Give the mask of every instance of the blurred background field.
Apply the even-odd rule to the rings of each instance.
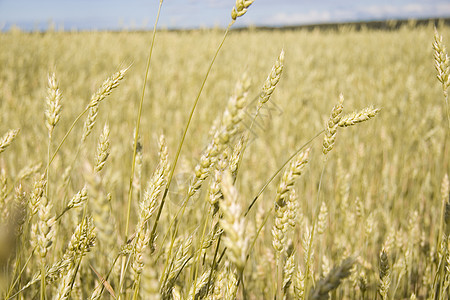
[[[169,194],[169,202],[163,213],[157,247],[180,203],[183,189],[209,140],[209,132],[216,118],[221,115],[237,81],[245,71],[252,80],[244,123],[249,125],[261,87],[280,50],[285,50],[285,68],[279,84],[253,130],[236,183],[243,208],[247,206],[265,182],[295,150],[323,129],[331,109],[342,92],[344,96],[344,114],[372,105],[382,109],[376,118],[357,126],[339,130],[335,147],[329,155],[322,183],[321,197],[328,204],[327,231],[317,239],[315,262],[317,279],[328,264],[338,263],[347,256],[357,254],[361,258],[349,280],[340,287],[337,299],[361,298],[361,287],[358,283],[363,272],[367,279],[367,299],[375,299],[378,282],[378,258],[383,245],[389,244],[389,260],[393,269],[391,293],[393,299],[408,297],[413,293],[428,298],[436,269],[436,246],[442,202],[441,183],[449,168],[448,130],[442,89],[436,77],[433,54],[434,23],[418,25],[404,24],[395,30],[357,29],[350,25],[326,29],[264,30],[250,29],[231,32],[213,68],[202,95],[184,146]],[[8,189],[13,188],[22,169],[47,160],[47,132],[44,124],[48,73],[55,72],[63,97],[61,119],[55,130],[53,140],[59,142],[75,118],[87,105],[91,96],[108,76],[124,67],[131,66],[122,83],[100,106],[97,123],[71,173],[71,181],[64,192],[60,190],[61,176],[74,158],[83,125],[77,125],[58,155],[50,170],[55,211],[62,209],[67,197],[79,191],[86,181],[85,164],[94,162],[97,139],[105,122],[110,125],[111,152],[102,175],[105,191],[111,193],[111,212],[116,223],[117,245],[121,240],[125,224],[125,211],[132,154],[133,132],[151,34],[144,32],[62,32],[27,33],[14,30],[0,34],[0,135],[12,128],[20,128],[20,132],[13,144],[0,156],[0,169],[6,170]],[[220,29],[184,31],[158,31],[144,105],[140,136],[143,149],[142,175],[136,189],[141,192],[157,163],[158,157],[157,137],[164,132],[168,143],[169,159],[173,158],[191,106],[207,69],[207,65],[223,35]],[[301,241],[304,234],[304,224],[310,224],[315,206],[322,162],[322,136],[313,141],[309,165],[296,185],[300,208],[299,221],[293,240],[299,265],[303,264]],[[269,298],[274,292],[272,271],[276,263],[270,259],[272,217],[257,242],[245,271],[247,287],[254,299]],[[198,228],[207,207],[203,194],[188,208],[180,236],[186,236]],[[272,207],[278,179],[261,196],[249,217],[251,224]],[[446,45],[450,46],[450,28],[441,24],[438,29]],[[20,181],[27,194],[33,189],[34,174]],[[58,252],[71,236],[67,232],[66,239],[58,242],[51,257],[59,257]],[[94,250],[88,260],[97,259]],[[133,201],[135,216],[138,202]]]
[[[435,77],[432,44],[434,31],[432,26],[409,28],[405,26],[397,31],[355,31],[344,27],[337,31],[241,31],[232,33],[214,67],[195,116],[183,156],[185,161],[192,163],[207,144],[209,130],[214,120],[221,114],[236,82],[244,71],[252,80],[250,101],[255,99],[266,76],[281,49],[286,51],[286,68],[271,102],[254,131],[254,140],[248,152],[244,170],[252,177],[241,183],[244,188],[254,192],[255,179],[264,180],[293,150],[322,129],[331,108],[342,91],[345,98],[345,112],[349,113],[371,104],[383,108],[380,117],[358,129],[343,130],[338,139],[338,148],[330,165],[339,158],[348,166],[357,164],[365,168],[354,166],[357,178],[364,174],[381,183],[382,169],[389,163],[391,170],[384,175],[392,176],[391,184],[397,182],[395,189],[388,189],[390,201],[407,192],[417,198],[421,187],[411,176],[429,177],[434,186],[438,186],[444,171],[441,159],[445,128],[442,92]],[[61,123],[55,133],[57,140],[63,137],[72,121],[87,105],[91,95],[101,84],[105,78],[122,67],[132,65],[123,85],[100,107],[99,124],[110,123],[113,152],[108,172],[121,174],[116,178],[127,178],[133,129],[149,43],[150,34],[121,32],[115,33],[13,33],[1,34],[1,132],[18,127],[23,132],[2,162],[12,175],[34,161],[41,161],[46,154],[44,120],[47,74],[55,70],[64,98]],[[193,31],[189,32],[159,32],[144,107],[142,142],[147,156],[146,171],[151,170],[152,158],[156,157],[155,139],[162,132],[166,135],[171,149],[175,148],[187,118],[187,114],[206,70],[207,63],[222,35],[221,31]],[[73,134],[62,151],[68,156],[80,137]],[[442,28],[444,41],[449,39],[447,27]],[[256,104],[249,101],[248,113],[252,115],[251,105]],[[95,134],[91,139],[93,148],[96,142]],[[356,161],[356,152],[363,156]],[[247,124],[252,120],[247,116]]]

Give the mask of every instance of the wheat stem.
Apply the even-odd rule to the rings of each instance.
[[[168,180],[156,217],[150,236],[150,243],[152,243],[155,237],[156,231],[161,214],[162,210],[163,209],[170,185],[172,181],[174,172],[180,155],[183,144],[193,116],[195,110],[204,87],[213,65],[224,43],[230,29],[234,22],[233,20],[229,24],[225,32],[221,42],[218,47],[209,65],[208,69],[204,78],[201,86],[190,112],[187,123],[185,127],[179,144],[177,150],[172,166],[169,173]]]
[[[275,178],[291,160],[307,146],[323,133],[326,131],[322,130],[304,144],[299,148],[290,156],[286,160],[275,172],[266,182],[259,191],[256,196],[255,196],[243,216],[247,216],[249,212],[256,202],[261,195]]]
[[[131,173],[129,183],[128,195],[127,206],[126,221],[124,239],[124,243],[126,243],[128,239],[129,225],[130,221],[131,209],[131,205],[133,186],[134,173],[135,169],[138,139],[143,104],[146,88],[152,55],[156,34],[156,30],[159,18],[163,0],[160,0],[159,4],[156,18],[153,30],[152,39],[150,47],[142,89],[141,98],[139,104],[138,114],[135,127],[134,138],[134,145],[133,152],[131,169]],[[122,262],[120,278],[120,282],[122,282],[125,274],[125,255],[122,259]]]

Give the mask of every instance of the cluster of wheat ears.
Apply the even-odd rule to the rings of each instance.
[[[306,82],[301,93],[315,97],[326,91],[335,106],[326,106],[328,118],[302,125],[286,111],[277,119],[290,127],[284,133],[274,119],[275,134],[284,139],[268,136],[269,143],[260,147],[265,137],[253,138],[270,106],[276,106],[272,98],[285,72],[285,51],[281,50],[253,102],[251,97],[254,87],[248,71],[243,73],[228,96],[227,103],[210,128],[206,138],[197,136],[215,111],[202,94],[218,70],[213,69],[234,23],[246,13],[253,1],[237,0],[231,12],[231,20],[202,77],[190,79],[153,67],[153,50],[157,51],[157,25],[163,1],[160,1],[143,78],[134,77],[142,89],[133,93],[141,99],[132,105],[133,97],[123,101],[134,112],[133,125],[121,106],[110,108],[104,128],[95,130],[102,107],[111,105],[110,96],[137,63],[121,69],[105,80],[72,122],[64,121],[63,106],[78,108],[61,89],[56,72],[49,73],[45,102],[45,129],[40,123],[6,131],[0,139],[0,293],[2,299],[355,299],[448,299],[450,292],[450,210],[448,164],[450,60],[441,36],[436,29],[432,46],[435,64],[445,101],[440,100],[427,111],[420,111],[417,105],[402,101],[396,106],[384,103],[383,112],[371,105],[352,112],[355,101],[346,101],[342,93],[328,93],[337,89],[339,82],[331,82],[328,87],[307,89],[312,80],[320,80],[334,56],[345,57],[345,53],[325,55],[328,50],[318,49],[323,57],[303,56],[308,73],[304,78],[288,78],[290,84],[302,80]],[[146,100],[160,97],[174,104],[177,111],[167,115],[171,136],[157,136],[158,156],[143,153],[150,129],[145,110],[150,108],[160,115],[165,113],[157,106],[165,101],[146,104]],[[426,97],[415,77],[394,81],[409,64],[395,58],[391,72],[384,74],[382,85],[389,89],[398,83],[399,95],[416,100]],[[12,118],[5,108],[16,107],[19,99],[12,99],[13,82],[17,90],[29,90],[24,79],[13,81],[8,78],[19,78],[15,70],[0,71],[2,131]],[[181,92],[195,99],[185,107],[169,88],[157,90],[157,72],[170,73],[172,82],[185,81],[190,90]],[[365,125],[366,139],[350,142],[358,136],[350,128],[385,114],[392,119]],[[351,77],[351,85],[357,93],[377,88],[377,84]],[[311,43],[326,43],[329,33],[301,31]],[[314,100],[306,99],[304,112],[298,114],[300,122],[308,116],[316,116]],[[338,134],[351,141],[345,143],[342,158],[334,156]],[[2,39],[32,39],[33,35],[12,32],[2,35]],[[264,160],[264,154],[279,149],[283,155],[274,160]],[[350,39],[359,32],[343,26],[337,30]],[[130,146],[114,146],[113,135],[120,135]],[[0,60],[10,58],[2,41],[0,48]],[[370,140],[382,150],[366,149],[363,142]],[[382,127],[379,135],[368,129],[373,125]],[[39,162],[21,167],[28,157]],[[409,36],[419,36],[428,30],[418,29]],[[98,133],[98,140],[90,142],[91,133]],[[219,89],[222,81],[217,76],[213,80]],[[405,127],[395,128],[396,120],[401,120]],[[184,128],[177,127],[180,112]],[[31,113],[19,110],[24,120]],[[19,65],[23,65],[25,58],[16,57]],[[416,30],[414,24],[401,33]],[[364,75],[376,72],[364,67]],[[187,156],[194,161],[193,166],[185,162]],[[419,154],[425,149],[430,152],[429,156]],[[195,144],[203,144],[203,150],[199,151]],[[202,125],[194,124],[197,115]],[[394,148],[401,154],[391,156]],[[233,65],[233,72],[243,70]],[[396,51],[410,53],[396,47]]]

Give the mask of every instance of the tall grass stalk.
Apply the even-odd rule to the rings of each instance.
[[[174,161],[171,168],[169,173],[167,185],[164,191],[163,195],[156,217],[150,236],[150,243],[153,243],[155,237],[158,224],[165,202],[174,173],[181,151],[185,139],[194,113],[200,98],[202,92],[207,80],[214,63],[224,43],[230,29],[234,22],[234,21],[230,22],[226,29],[223,37],[208,67],[207,71],[197,95],[192,107],[185,127],[179,144],[175,156]]]
[[[216,59],[228,35],[230,29],[235,22],[237,18],[243,16],[246,12],[248,8],[253,2],[255,0],[236,0],[236,6],[232,10],[231,17],[232,19],[229,23],[226,29],[222,39],[210,63],[194,102],[189,115],[188,120],[185,127],[179,144],[177,150],[172,167],[169,173],[167,185],[163,195],[162,199],[150,236],[150,243],[153,243],[155,236],[157,227],[165,202],[173,176],[181,151],[185,139],[193,117],[196,108],[205,85],[213,66]],[[184,213],[184,207],[183,210],[182,216]],[[169,252],[171,254],[171,248]]]
[[[146,88],[154,45],[155,40],[156,36],[157,26],[159,19],[163,0],[159,0],[159,4],[156,19],[154,25],[151,44],[150,46],[144,79],[143,84],[141,96],[135,128],[134,137],[134,144],[132,159],[131,171],[128,190],[127,210],[126,217],[126,221],[124,239],[124,243],[127,243],[128,237],[131,209],[132,196],[133,186],[134,173],[135,169],[136,159],[138,140],[142,110]],[[119,295],[121,295],[122,288],[126,269],[125,266],[126,259],[125,256],[122,259],[121,273],[120,278],[121,285],[120,286],[120,291]]]
[[[244,216],[247,216],[249,212],[254,205],[258,199],[260,197],[270,184],[284,168],[290,161],[302,151],[304,150],[304,148],[310,144],[323,133],[326,131],[324,130],[323,130],[319,132],[309,140],[300,147],[284,161],[284,162],[271,176],[259,190],[257,194],[253,198],[252,202],[249,205],[247,209],[244,214]]]
[[[232,19],[228,25],[226,29],[222,39],[210,63],[194,102],[189,115],[188,120],[185,127],[179,144],[175,156],[174,161],[170,170],[166,187],[163,194],[162,198],[150,236],[150,243],[152,244],[156,235],[156,232],[158,224],[165,202],[174,173],[188,130],[196,108],[205,85],[213,66],[216,59],[225,41],[231,27],[235,22],[237,16],[232,14]],[[174,219],[175,220],[181,211],[181,216],[184,215],[185,208],[189,197],[183,201],[183,203],[181,208],[178,212]],[[171,255],[173,247],[174,238],[172,238],[170,244],[168,254],[168,258]],[[163,274],[166,272],[168,264],[168,259],[165,264]],[[178,222],[175,231],[175,237],[178,231]],[[254,1],[248,1],[250,4],[247,5],[247,7]],[[170,232],[171,225],[169,229]],[[233,8],[233,12],[235,11]]]

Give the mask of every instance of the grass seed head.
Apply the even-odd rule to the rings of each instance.
[[[315,288],[311,291],[309,299],[322,300],[329,299],[329,293],[337,288],[341,283],[341,281],[349,276],[355,260],[356,259],[351,257],[346,259],[338,266],[333,268],[327,276],[323,279],[318,282]]]
[[[19,132],[21,130],[17,129],[12,129],[14,130],[10,130],[0,138],[0,153],[2,153],[13,141]]]
[[[253,0],[236,0],[236,4],[235,7],[233,7],[231,14],[232,20],[234,21],[239,17],[243,16],[247,11],[248,7],[255,1]]]
[[[248,244],[248,238],[245,233],[245,221],[242,216],[242,211],[241,206],[238,200],[239,199],[238,192],[234,186],[230,171],[225,171],[222,176],[221,181],[221,188],[224,196],[224,200],[219,202],[220,207],[224,217],[221,219],[220,224],[224,231],[225,235],[223,239],[224,243],[228,249],[227,254],[230,261],[234,263],[239,272],[242,272],[245,264],[245,257]]]
[[[340,119],[339,124],[338,122],[339,127],[345,127],[352,126],[358,123],[364,122],[368,120],[373,118],[379,113],[380,109],[370,106],[360,111],[351,113],[344,116]]]
[[[435,63],[435,67],[437,71],[437,78],[441,83],[445,93],[450,85],[450,59],[447,52],[445,45],[444,45],[442,36],[438,32],[435,27],[435,33],[434,38],[433,49],[435,50],[434,55]]]
[[[110,148],[109,137],[110,131],[109,127],[107,123],[105,123],[103,130],[100,136],[97,148],[96,155],[96,159],[94,169],[95,172],[100,172],[103,168],[110,153]]]
[[[323,143],[323,154],[326,155],[333,149],[336,137],[337,131],[343,108],[343,103],[344,99],[343,94],[340,94],[339,99],[339,101],[337,105],[333,107],[330,117],[327,122],[327,124],[325,130],[325,135]]]
[[[258,110],[269,100],[273,92],[281,77],[281,74],[283,70],[284,64],[284,50],[282,50],[280,54],[270,72],[263,86],[262,92],[261,92],[258,104]]]
[[[47,104],[47,108],[45,112],[46,120],[46,125],[49,132],[49,136],[51,136],[54,128],[58,122],[60,118],[61,108],[61,102],[62,96],[60,91],[56,80],[55,73],[53,73],[48,75],[48,87]]]
[[[304,151],[299,153],[291,162],[289,166],[285,171],[277,189],[277,195],[275,201],[277,207],[282,207],[286,205],[287,199],[289,193],[292,189],[296,179],[300,176],[304,168],[308,162],[309,155],[310,151],[310,147]]]

